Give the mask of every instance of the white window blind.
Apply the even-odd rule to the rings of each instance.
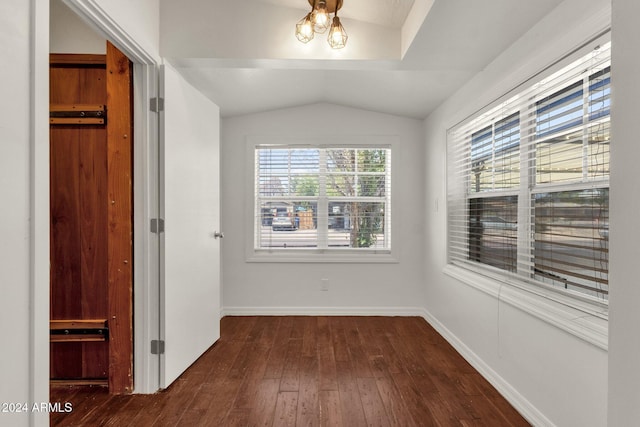
[[[308,250],[351,250],[389,253],[391,236],[391,149],[387,147],[368,146],[362,147],[323,147],[271,145],[255,147],[255,222],[254,249],[275,251]]]
[[[448,262],[480,272],[489,272],[522,281],[564,290],[568,293],[606,302],[609,288],[608,275],[610,105],[611,101],[610,62],[610,44],[607,43],[552,75],[526,87],[506,101],[457,125],[448,131]]]

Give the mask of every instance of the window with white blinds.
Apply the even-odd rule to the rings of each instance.
[[[611,84],[610,44],[606,43],[559,71],[523,89],[506,101],[457,125],[448,131],[448,257],[450,263],[477,271],[564,290],[568,293],[606,302],[608,298],[609,168]]]
[[[255,147],[255,204],[254,249],[275,251],[308,250],[351,250],[355,251],[389,253],[391,245],[391,147],[366,146],[362,147],[268,145]]]

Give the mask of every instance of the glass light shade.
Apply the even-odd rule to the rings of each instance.
[[[306,43],[313,39],[314,35],[313,23],[311,17],[311,13],[309,13],[296,24],[296,30],[295,34],[298,40],[304,43]]]
[[[313,28],[316,33],[322,34],[329,28],[330,24],[330,17],[326,5],[326,1],[319,1],[317,7],[313,10],[312,14]]]
[[[345,47],[348,37],[344,28],[341,24],[339,18],[335,16],[332,22],[328,37],[328,42],[330,46],[334,49],[340,49]]]

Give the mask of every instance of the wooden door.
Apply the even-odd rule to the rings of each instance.
[[[172,67],[164,65],[161,72],[165,110],[161,117],[163,125],[163,215],[166,222],[164,236],[164,279],[162,313],[163,334],[165,345],[161,383],[166,388],[208,348],[220,337],[220,249],[221,239],[215,237],[215,232],[220,231],[219,168],[219,141],[220,123],[218,106],[191,86]]]
[[[72,383],[106,384],[113,393],[132,392],[132,161],[131,67],[126,57],[109,44],[106,55],[52,55],[50,70],[50,101],[52,113],[50,131],[51,266],[50,315],[51,322],[50,373],[52,379]]]

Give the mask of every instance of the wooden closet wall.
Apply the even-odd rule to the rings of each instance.
[[[51,216],[51,289],[50,298],[51,344],[50,373],[52,381],[68,384],[106,384],[114,394],[132,392],[132,265],[132,152],[131,63],[110,44],[105,55],[51,55],[50,78],[50,194]]]

